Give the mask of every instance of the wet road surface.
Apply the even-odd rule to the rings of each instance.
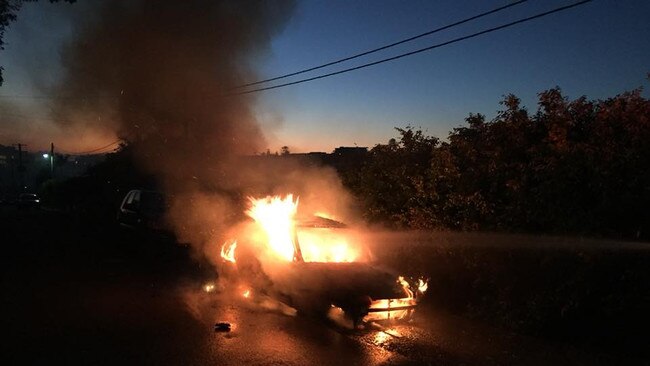
[[[2,343],[2,364],[74,364],[113,365],[117,364],[194,365],[218,364],[295,365],[318,364],[326,365],[419,364],[445,365],[500,364],[545,365],[616,364],[616,360],[595,350],[586,351],[521,335],[447,314],[438,313],[432,308],[420,308],[410,323],[382,325],[371,324],[362,330],[351,331],[324,320],[297,316],[285,308],[263,298],[244,298],[223,289],[207,293],[201,287],[209,278],[210,269],[197,266],[190,258],[186,249],[166,246],[155,247],[143,245],[143,239],[100,229],[75,229],[79,223],[73,220],[39,212],[11,220],[3,226],[5,253],[2,262],[2,326],[5,339]],[[215,332],[214,325],[218,320],[232,323],[231,332]]]
[[[364,330],[351,331],[324,320],[296,316],[267,300],[261,303],[254,299],[238,298],[231,293],[207,294],[197,287],[146,281],[108,282],[103,284],[78,282],[56,287],[46,280],[39,283],[22,283],[23,291],[38,291],[30,294],[10,294],[21,298],[13,309],[3,309],[12,318],[2,326],[12,336],[4,355],[9,355],[9,364],[28,364],[61,362],[69,364],[142,364],[195,365],[218,364],[298,365],[315,364],[516,364],[537,365],[560,364],[593,364],[598,359],[571,349],[562,349],[537,340],[474,324],[455,317],[422,310],[411,322],[383,326],[371,324]],[[232,324],[231,332],[215,332],[214,325],[218,320]]]

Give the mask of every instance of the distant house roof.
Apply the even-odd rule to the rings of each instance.
[[[346,147],[342,146],[337,148],[333,151],[333,154],[364,154],[368,152],[368,148],[366,147]]]

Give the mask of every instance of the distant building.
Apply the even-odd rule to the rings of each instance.
[[[339,169],[347,169],[360,167],[368,156],[368,147],[341,147],[336,148],[332,153],[319,152],[299,153],[273,154],[268,152],[260,155],[249,156],[245,159],[254,164],[268,165],[272,164],[287,165],[284,163],[290,163],[294,162],[304,164],[310,166],[330,166]]]
[[[365,157],[368,152],[368,148],[366,147],[344,147],[342,146],[337,148],[333,151],[332,155],[341,156],[354,157],[352,156],[361,157]]]
[[[344,147],[342,146],[335,149],[328,157],[327,164],[339,169],[353,169],[361,166],[364,162],[368,155],[368,147]]]

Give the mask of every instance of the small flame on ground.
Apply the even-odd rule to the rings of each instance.
[[[251,291],[249,290],[245,290],[242,294],[243,297],[245,298],[249,298],[251,294]]]
[[[215,285],[211,283],[208,283],[203,286],[203,290],[207,293],[209,293],[215,290]]]
[[[373,343],[378,344],[376,345],[381,345],[394,338],[401,338],[402,336],[398,330],[390,328],[388,329],[382,329],[376,333],[375,334],[373,341]]]
[[[228,243],[229,242],[224,243],[224,244],[221,249],[221,257],[225,260],[234,263],[236,263],[235,254],[235,250],[237,246],[237,242],[238,241],[234,240],[232,242]]]
[[[422,294],[423,294],[427,291],[428,287],[428,280],[426,280],[422,278],[421,277],[418,281],[418,291]]]

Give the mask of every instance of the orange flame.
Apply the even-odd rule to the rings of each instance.
[[[351,248],[340,234],[338,235],[328,228],[313,228],[297,231],[295,218],[298,206],[298,199],[289,194],[285,197],[277,196],[269,196],[259,199],[249,197],[250,207],[246,212],[261,228],[265,234],[268,245],[275,257],[287,261],[303,260],[307,262],[351,262],[356,260],[359,255],[358,251]]]
[[[267,241],[274,254],[281,259],[291,262],[294,258],[294,246],[293,241],[294,217],[297,210],[298,200],[293,201],[293,195],[289,194],[284,199],[279,196],[269,197],[259,199],[249,198],[251,205],[250,209],[245,212],[259,224],[267,236]]]
[[[333,230],[325,228],[319,228],[317,229],[310,229],[304,230],[299,233],[300,244],[303,257],[306,262],[352,262],[356,260],[360,253],[348,245],[347,240],[343,235],[338,234]]]
[[[410,288],[410,287],[409,283],[405,280],[403,276],[399,276],[397,280],[407,293],[408,294],[408,298],[413,298],[413,292]]]
[[[225,260],[234,263],[236,263],[235,255],[235,251],[237,246],[237,241],[233,240],[231,243],[225,242],[221,249],[221,257]]]
[[[409,296],[407,298],[414,298],[414,291],[418,291],[422,295],[427,291],[428,287],[428,279],[419,278],[416,283],[416,288],[417,289],[413,290],[410,285],[403,276],[398,276],[397,282],[402,286]]]

